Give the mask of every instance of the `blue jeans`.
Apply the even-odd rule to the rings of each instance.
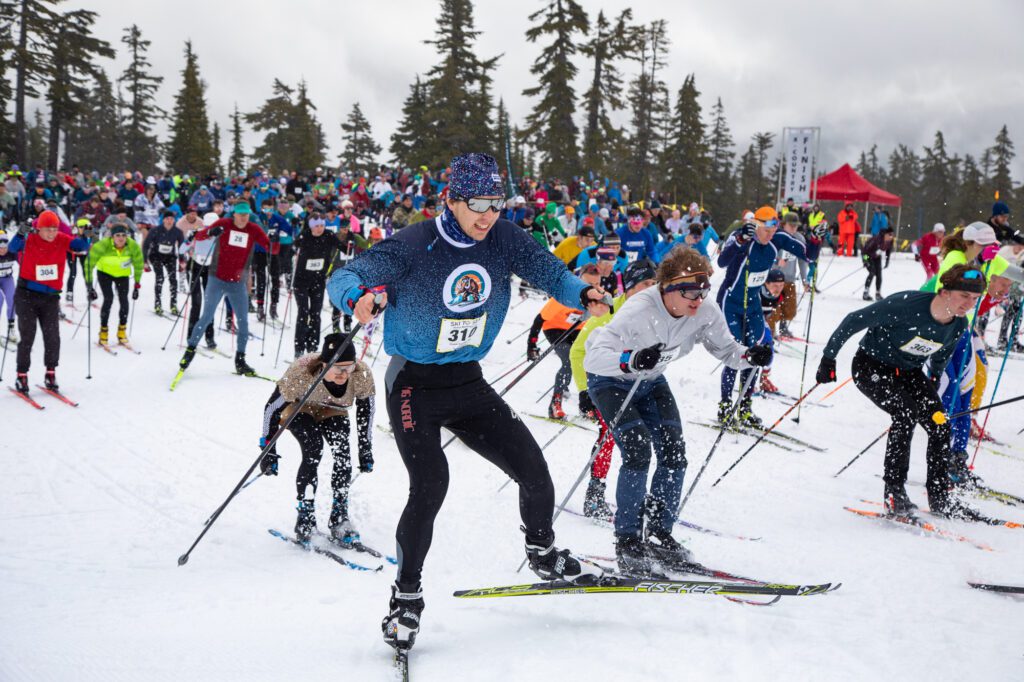
[[[668,531],[672,530],[681,495],[687,463],[680,415],[667,381],[662,375],[651,381],[642,381],[622,416],[613,428],[613,434],[622,456],[616,490],[615,534],[639,536],[643,528],[643,513],[647,490],[647,480],[653,447],[657,463],[651,486],[653,516],[650,521],[652,526]],[[609,425],[621,408],[634,380],[628,377],[616,378],[587,374],[588,390],[591,398]]]
[[[226,298],[231,308],[238,311],[237,322],[237,352],[244,355],[248,339],[248,293],[245,281],[233,282],[227,282],[216,277],[210,272],[205,291],[202,315],[193,327],[187,342],[188,347],[197,346],[206,329],[213,321],[217,307],[222,298]]]
[[[735,339],[747,347],[761,343],[772,344],[772,338],[769,329],[765,323],[760,303],[753,305],[749,305],[745,316],[742,308],[726,304],[723,311],[729,329]],[[731,399],[738,371],[727,366],[723,370],[721,378],[721,400],[725,402]],[[754,391],[756,382],[751,381],[743,398],[749,398]],[[752,369],[748,369],[740,371],[742,383],[747,382]]]

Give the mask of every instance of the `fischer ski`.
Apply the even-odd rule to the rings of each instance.
[[[258,374],[254,373],[250,374],[241,374],[236,371],[235,375],[251,378],[255,378],[260,379],[274,383],[278,381],[277,380]]]
[[[986,486],[978,486],[974,491],[975,495],[984,499],[989,499],[997,501],[1010,506],[1024,506],[1024,498],[1008,493],[992,489]]]
[[[597,428],[586,423],[579,422],[567,416],[565,419],[557,419],[541,415],[525,413],[529,417],[555,424],[564,425],[568,424],[570,426],[595,433],[599,432]]]
[[[172,381],[170,385],[170,391],[174,391],[177,385],[184,376],[185,370],[180,368]]]
[[[558,580],[530,584],[460,590],[453,593],[456,598],[487,598],[556,595],[607,594],[618,593],[683,595],[689,594],[732,595],[805,596],[823,594],[839,588],[840,584],[790,585],[769,583],[765,584],[734,583],[719,581],[695,581],[647,579],[608,576],[598,579],[592,584],[579,584]]]
[[[745,427],[741,427],[733,425],[726,427],[726,431],[734,434],[743,435],[754,438],[760,437],[761,433],[753,430],[749,430]],[[772,439],[773,432],[763,441],[767,444],[789,452],[800,452],[800,450],[778,442]],[[687,423],[718,431],[721,429],[721,424],[714,422],[704,422],[689,420]]]
[[[860,516],[887,522],[913,530],[918,530],[920,535],[932,535],[946,539],[964,542],[984,551],[994,551],[992,547],[986,544],[941,528],[916,516],[892,516],[881,512],[844,507],[844,509]]]
[[[403,682],[409,682],[409,660],[408,658],[409,650],[395,647],[393,661],[397,678]]]
[[[331,551],[315,545],[311,543],[304,543],[295,538],[274,529],[268,529],[268,533],[277,538],[294,545],[304,550],[313,552],[329,558],[338,563],[348,568],[359,571],[376,572],[383,570],[382,564],[376,567],[370,567],[348,561],[342,557]]]
[[[58,391],[51,390],[41,385],[37,385],[35,387],[72,407],[78,407],[79,403],[72,400],[62,393]]]
[[[973,588],[985,591],[1016,595],[1024,595],[1024,586],[1018,586],[978,583],[968,581],[968,584]]]
[[[26,402],[34,407],[39,410],[44,410],[45,407],[36,402],[36,401],[27,395],[17,390],[12,387],[8,387],[11,392]]]
[[[376,558],[383,559],[393,565],[397,565],[397,561],[394,557],[388,556],[375,549],[364,544],[360,541],[346,541],[338,539],[330,535],[318,531],[318,535],[323,537],[332,544],[342,549],[365,553]]]

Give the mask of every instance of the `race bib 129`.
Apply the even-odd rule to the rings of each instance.
[[[487,317],[486,313],[482,316],[477,318],[463,319],[457,319],[443,318],[441,324],[436,349],[437,353],[445,353],[452,352],[466,346],[479,347],[482,341]]]
[[[923,338],[919,336],[915,337],[899,348],[901,351],[918,356],[929,356],[940,350],[943,344]]]
[[[756,287],[765,283],[768,275],[768,270],[757,272],[749,272],[747,282],[748,287]]]

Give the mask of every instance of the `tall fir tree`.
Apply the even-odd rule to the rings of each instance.
[[[93,75],[93,82],[84,103],[84,108],[68,128],[65,135],[64,166],[79,165],[82,170],[95,170],[106,172],[124,167],[122,123],[118,113],[118,99],[106,74],[102,71]]]
[[[138,26],[134,24],[124,29],[121,41],[127,48],[129,63],[121,75],[120,82],[127,92],[127,119],[125,123],[125,154],[127,167],[151,172],[156,166],[160,157],[157,137],[153,132],[154,123],[165,116],[165,112],[157,106],[155,95],[164,78],[151,73],[152,66],[147,57],[151,41],[144,39]]]
[[[364,170],[374,172],[382,149],[374,140],[369,122],[365,117],[358,102],[355,102],[346,122],[341,124],[344,144],[340,159],[343,167],[353,172],[360,172]]]
[[[984,221],[988,219],[991,200],[991,195],[987,193],[986,181],[973,155],[967,154],[964,158],[962,166],[960,183],[957,190],[956,196],[958,200],[955,211],[956,219],[965,221],[965,225],[975,221]]]
[[[992,165],[991,174],[989,178],[990,198],[995,198],[997,191],[999,200],[1008,203],[1013,202],[1015,195],[1011,171],[1011,162],[1016,156],[1013,143],[1009,135],[1007,126],[1003,125],[995,139],[995,143],[989,150]]]
[[[417,168],[430,162],[428,149],[429,141],[433,134],[426,117],[427,109],[427,89],[417,74],[410,88],[410,92],[402,106],[402,118],[396,130],[391,136],[389,149],[393,161],[407,167]]]
[[[49,169],[56,169],[58,164],[60,141],[64,126],[78,115],[87,93],[84,83],[87,77],[94,76],[101,68],[93,61],[99,58],[113,58],[116,54],[108,43],[92,35],[92,27],[98,15],[94,12],[86,10],[75,10],[64,14],[55,28],[55,39],[51,58],[52,72],[46,98],[50,106],[50,113],[48,129],[48,143],[49,147],[46,164]]]
[[[632,133],[629,141],[631,152],[628,177],[636,193],[635,198],[647,197],[661,179],[654,174],[659,154],[664,152],[665,129],[670,122],[670,113],[667,108],[668,96],[667,87],[660,76],[667,64],[664,60],[669,43],[666,20],[656,20],[642,30],[640,34],[640,50],[632,56],[640,65],[640,73],[630,85],[629,91],[632,108]]]
[[[588,17],[582,7],[574,0],[548,0],[545,6],[528,17],[533,24],[525,33],[527,41],[533,43],[546,36],[551,36],[551,42],[543,48],[530,69],[530,73],[535,76],[535,85],[523,90],[523,95],[529,97],[540,96],[526,120],[526,130],[535,141],[541,164],[541,173],[547,177],[558,177],[566,180],[579,174],[580,162],[578,130],[573,118],[576,108],[576,95],[572,83],[578,71],[573,59],[577,52],[577,33],[587,34]]]
[[[185,42],[185,65],[182,71],[182,85],[176,97],[171,126],[171,138],[168,144],[166,157],[169,165],[177,172],[204,175],[210,173],[215,165],[215,161],[205,95],[205,86],[200,76],[197,56],[193,50],[191,40]]]
[[[899,144],[890,155],[888,173],[888,190],[902,198],[902,227],[911,226],[911,234],[919,234],[924,230],[924,217],[920,203],[921,161],[914,151],[905,145]]]
[[[512,171],[511,163],[512,149],[512,131],[509,116],[503,98],[499,98],[497,109],[496,146],[496,157],[500,170],[504,171],[509,182],[513,181],[516,176]],[[506,191],[513,193],[513,187],[507,184]]]
[[[309,171],[321,165],[326,159],[326,137],[316,115],[316,108],[309,97],[307,83],[303,78],[297,85],[293,119],[290,129],[292,153],[287,165],[281,167],[302,171]]]
[[[242,138],[241,115],[236,101],[231,119],[232,121],[231,130],[232,147],[228,160],[227,172],[233,177],[242,173],[246,170],[246,156],[242,144]]]
[[[493,152],[494,133],[490,123],[493,116],[489,92],[490,74],[496,66],[498,57],[482,60],[474,52],[474,44],[480,32],[475,29],[472,0],[442,0],[435,38],[424,41],[434,46],[442,59],[426,73],[426,102],[423,127],[431,133],[424,141],[425,166],[438,167],[446,165],[454,155],[471,151]]]
[[[937,222],[950,223],[955,220],[954,207],[949,203],[956,193],[957,189],[950,172],[950,161],[942,131],[936,131],[932,147],[925,147],[921,165],[920,204],[923,211],[923,219],[926,226]]]
[[[665,176],[666,188],[671,190],[674,203],[696,201],[704,192],[709,162],[709,152],[705,134],[705,127],[701,117],[701,106],[698,99],[700,94],[695,85],[695,76],[691,73],[685,79],[678,93],[668,136],[668,144],[660,164]]]
[[[773,203],[774,198],[775,186],[767,175],[768,169],[767,165],[769,151],[774,145],[775,134],[771,132],[760,132],[752,136],[756,165],[756,182],[754,188],[754,201],[757,206]]]
[[[219,123],[215,122],[214,121],[211,140],[214,151],[215,157],[214,173],[215,171],[219,176],[222,172],[221,165],[222,152],[221,154],[221,133]]]
[[[736,196],[733,180],[734,143],[731,132],[725,117],[724,105],[719,97],[711,111],[711,123],[706,143],[708,148],[708,191],[701,201],[709,208],[719,224],[727,224],[736,218],[740,207],[736,202]]]
[[[580,46],[580,52],[591,60],[593,75],[590,86],[583,96],[583,108],[586,114],[582,143],[582,167],[589,175],[602,176],[610,173],[613,160],[613,150],[623,146],[624,136],[622,129],[612,124],[610,114],[626,107],[621,96],[623,77],[616,63],[626,58],[631,47],[631,38],[637,34],[637,28],[632,25],[632,10],[628,8],[621,12],[613,24],[605,17],[603,10],[597,16],[592,37]]]
[[[52,31],[61,18],[56,6],[64,0],[19,0],[9,5],[12,28],[17,37],[13,41],[10,64],[15,72],[15,85],[14,92],[15,112],[14,127],[15,141],[14,160],[26,164],[27,140],[26,99],[40,97],[38,86],[48,83],[53,71],[52,56],[53,52]],[[46,163],[45,156],[37,162]]]
[[[26,135],[26,166],[31,167],[37,164],[46,164],[48,153],[48,141],[49,135],[44,117],[41,109],[35,109],[33,116],[33,122],[28,128]]]
[[[264,142],[253,151],[253,162],[278,170],[291,169],[307,171],[323,163],[326,141],[322,129],[315,115],[315,108],[308,95],[307,84],[302,79],[295,90],[276,78],[272,85],[273,96],[265,102],[259,110],[244,116],[246,121],[258,132],[264,132]]]
[[[758,165],[757,152],[752,142],[741,156],[736,166],[734,185],[739,201],[743,206],[756,207],[760,205],[757,194],[757,189],[760,179]]]
[[[0,0],[0,104],[0,150],[0,166],[6,167],[14,155],[15,126],[8,113],[8,103],[12,101],[13,93],[10,79],[6,76],[13,57],[14,43],[12,39],[15,15],[14,8],[14,0]]]

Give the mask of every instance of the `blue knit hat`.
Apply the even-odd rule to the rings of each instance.
[[[481,153],[468,153],[452,158],[451,167],[449,194],[452,198],[465,199],[483,196],[505,196],[496,160],[492,156]]]
[[[992,211],[992,216],[1008,215],[1010,214],[1010,210],[1007,204],[1001,201],[998,201],[993,204]]]

